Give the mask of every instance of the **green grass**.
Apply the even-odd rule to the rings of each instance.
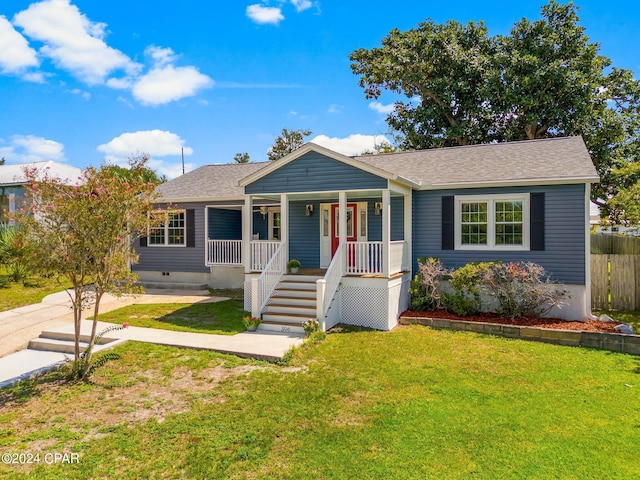
[[[606,310],[601,310],[593,313],[596,315],[606,314],[615,320],[622,323],[628,323],[633,327],[636,334],[640,334],[640,311],[628,311]]]
[[[99,320],[112,323],[122,323],[127,322],[133,326],[188,332],[222,334],[232,335],[246,330],[243,323],[242,318],[245,313],[243,309],[243,304],[235,300],[227,300],[222,302],[208,303],[184,304],[138,304],[125,307],[99,315]]]
[[[61,286],[55,278],[47,278],[34,276],[22,282],[16,283],[12,282],[8,282],[5,276],[0,275],[0,311],[4,311],[32,304],[40,303],[44,297],[50,294],[64,290],[65,287]]]
[[[26,452],[34,449],[79,452],[80,464],[18,468],[0,464],[0,478],[37,478],[280,478],[301,479],[332,478],[560,479],[632,479],[640,476],[640,360],[633,356],[595,350],[555,346],[482,335],[412,326],[388,332],[356,331],[328,335],[324,341],[298,351],[289,367],[267,366],[211,353],[129,343],[116,348],[124,357],[98,372],[93,385],[60,385],[53,380],[18,391],[19,403],[12,402],[13,389],[0,394],[1,452]],[[215,382],[215,373],[227,373]]]

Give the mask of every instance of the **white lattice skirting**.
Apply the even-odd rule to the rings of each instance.
[[[382,330],[390,330],[396,326],[399,315],[408,307],[408,288],[410,280],[409,274],[391,280],[376,278],[344,277],[341,289],[341,323],[360,326]]]

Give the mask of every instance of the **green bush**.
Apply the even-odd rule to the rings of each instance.
[[[494,264],[491,262],[471,262],[453,271],[449,280],[449,284],[454,293],[443,294],[443,302],[446,309],[462,316],[477,314],[482,308],[480,293],[481,282],[485,271]]]

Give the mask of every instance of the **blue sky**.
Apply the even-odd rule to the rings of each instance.
[[[395,97],[385,93],[377,102],[366,100],[355,75],[351,73],[348,56],[354,49],[375,47],[392,28],[410,29],[428,17],[439,23],[452,18],[460,22],[484,20],[491,35],[504,34],[521,18],[537,19],[543,2],[487,1],[435,1],[255,0],[222,2],[197,0],[112,0],[108,2],[91,0],[4,0],[0,5],[0,155],[10,163],[55,159],[81,168],[108,160],[117,162],[140,151],[152,154],[152,167],[172,178],[181,172],[180,150],[183,146],[187,171],[204,164],[232,162],[236,152],[249,152],[252,161],[266,161],[266,152],[282,128],[312,130],[310,139],[346,154],[356,154],[373,145],[387,129],[384,119]],[[610,57],[616,66],[640,72],[640,3],[635,0],[579,0],[581,22],[590,38],[601,45],[601,53]]]

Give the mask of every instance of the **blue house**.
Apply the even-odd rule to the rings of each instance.
[[[385,330],[393,328],[409,301],[408,287],[420,256],[440,257],[447,266],[457,267],[472,261],[532,261],[540,264],[571,293],[571,303],[550,315],[570,319],[586,319],[590,311],[589,212],[590,184],[600,180],[581,137],[560,138],[349,157],[310,142],[276,162],[206,165],[158,187],[161,201],[170,205],[165,220],[137,244],[140,262],[134,267],[143,282],[199,282],[214,287],[244,287],[245,309],[264,319],[260,328],[294,332],[305,318],[318,318],[324,330],[340,322]],[[288,260],[297,258],[303,266],[300,275],[287,274]]]

